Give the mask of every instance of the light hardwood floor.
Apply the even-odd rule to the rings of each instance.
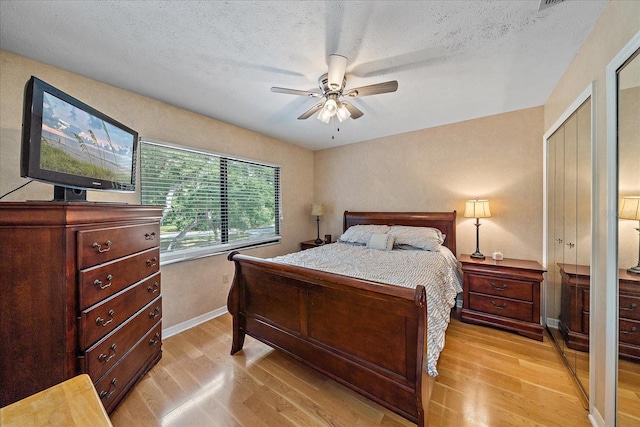
[[[342,426],[348,427],[381,426],[416,426],[408,421],[281,353],[247,336],[243,351],[233,356],[229,355],[231,343],[231,319],[228,314],[164,340],[163,358],[144,378],[111,416],[114,427],[135,426]],[[429,426],[589,426],[586,410],[582,406],[568,373],[547,337],[540,342],[499,330],[461,323],[454,315],[446,336],[446,345],[438,364],[439,375],[433,389],[429,418]]]
[[[618,427],[635,427],[640,426],[640,364],[621,359],[619,361],[618,384]]]

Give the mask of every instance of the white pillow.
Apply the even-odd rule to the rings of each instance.
[[[340,236],[339,241],[349,243],[355,243],[365,245],[369,242],[372,234],[376,233],[380,233],[384,234],[389,231],[390,227],[386,225],[355,225],[350,227]]]
[[[393,225],[388,233],[394,236],[394,244],[397,246],[402,246],[407,245],[415,248],[432,251],[439,251],[439,247],[444,243],[445,237],[439,229],[428,227],[394,226]]]
[[[367,244],[367,248],[389,251],[393,249],[394,239],[391,234],[383,233],[373,233],[370,238],[369,242]]]

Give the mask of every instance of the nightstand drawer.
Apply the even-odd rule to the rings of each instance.
[[[507,298],[517,299],[530,302],[533,300],[531,283],[511,280],[507,279],[502,279],[498,277],[488,277],[469,275],[469,290],[472,292],[487,294]]]
[[[631,296],[627,296],[621,295],[619,298],[619,314],[620,318],[635,320],[640,321],[640,298],[635,297]]]
[[[620,319],[619,326],[619,341],[631,344],[640,345],[640,322],[633,321],[629,320]]]
[[[486,313],[507,317],[524,321],[531,322],[533,313],[533,307],[532,303],[486,295],[470,293],[469,300],[470,309]]]

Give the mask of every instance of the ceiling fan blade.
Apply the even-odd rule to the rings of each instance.
[[[292,89],[276,87],[271,87],[271,91],[275,93],[279,93],[286,94],[303,96],[314,97],[320,97],[324,96],[321,93]]]
[[[315,105],[304,113],[298,117],[298,120],[302,120],[306,119],[310,117],[316,112],[322,108],[323,104],[324,103],[317,103],[319,104]]]
[[[357,119],[363,116],[363,112],[351,104],[347,102],[343,101],[342,103],[347,109],[350,112],[351,116],[349,116],[353,119]]]
[[[398,82],[394,80],[395,81],[390,81],[361,87],[348,90],[343,96],[350,97],[360,97],[373,95],[387,93],[396,91],[398,87]]]
[[[333,55],[329,55],[328,66],[328,84],[329,90],[336,91],[340,90],[342,86],[347,64],[347,58],[343,56],[335,54],[331,54]]]

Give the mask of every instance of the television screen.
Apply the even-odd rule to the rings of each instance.
[[[25,105],[23,122],[22,161],[21,176],[51,183],[59,187],[81,190],[90,189],[122,191],[135,191],[135,164],[138,136],[137,132],[33,76],[27,84],[25,91]],[[56,199],[58,199],[58,188],[56,188]]]

